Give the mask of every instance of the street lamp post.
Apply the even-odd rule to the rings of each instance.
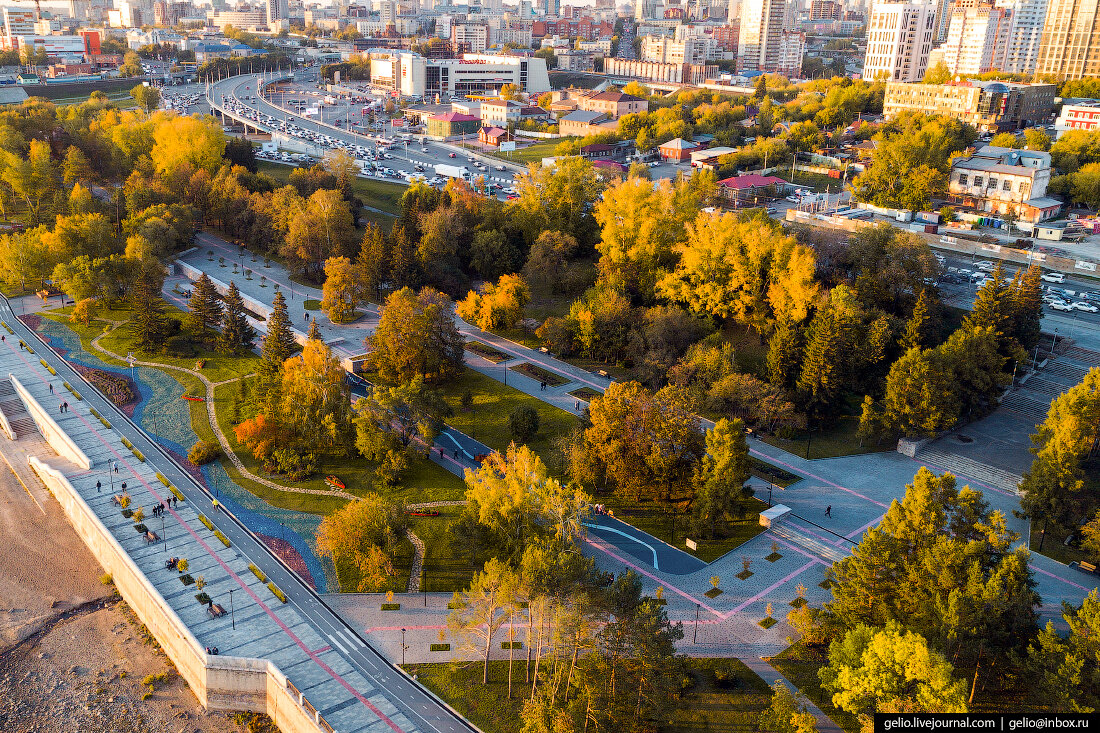
[[[700,605],[698,602],[697,605],[695,623],[693,638],[693,644],[697,644],[697,638],[699,618],[700,609]]]
[[[405,652],[407,648],[405,641],[405,637],[406,629],[402,627],[401,631],[402,635],[402,666],[406,665],[405,664]]]
[[[233,630],[235,630],[235,615],[233,597],[233,589],[229,590],[231,605],[231,622]]]

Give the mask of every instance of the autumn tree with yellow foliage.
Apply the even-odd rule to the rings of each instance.
[[[360,268],[347,257],[333,257],[325,261],[325,280],[322,291],[321,309],[333,323],[345,323],[354,320],[357,308],[364,297],[364,282]]]
[[[471,290],[465,299],[457,303],[457,313],[461,318],[483,330],[508,329],[516,327],[523,318],[525,305],[530,301],[530,290],[522,277],[515,274],[507,274],[501,276],[496,284],[486,284],[481,293]]]
[[[389,589],[404,590],[395,585],[396,576],[393,561],[404,534],[406,523],[404,509],[401,505],[386,500],[374,493],[370,493],[360,499],[350,502],[335,512],[323,518],[317,530],[317,548],[319,553],[331,559],[336,568],[342,590],[346,592],[377,592]]]

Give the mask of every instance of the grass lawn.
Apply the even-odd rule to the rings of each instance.
[[[634,502],[623,496],[610,494],[606,495],[600,494],[593,499],[604,504],[613,511],[616,517],[656,537],[672,546],[694,555],[706,562],[712,562],[764,531],[758,522],[758,513],[768,507],[765,502],[754,499],[745,519],[732,521],[724,530],[720,529],[720,536],[712,540],[699,537],[690,528],[690,517],[674,506],[652,501]],[[684,545],[686,537],[697,541],[698,549],[693,552]]]
[[[815,429],[809,437],[805,432],[798,433],[793,439],[783,439],[773,435],[760,435],[763,441],[805,459],[827,458],[883,451],[892,448],[887,444],[862,443],[858,434],[859,419],[858,415],[845,415],[840,417],[831,425],[823,429]]]
[[[1066,564],[1076,561],[1091,561],[1089,555],[1079,548],[1070,547],[1064,544],[1067,535],[1065,531],[1053,526],[1047,525],[1045,529],[1045,541],[1042,537],[1044,528],[1042,520],[1031,520],[1030,542],[1029,549],[1059,562]],[[1042,552],[1038,549],[1042,540]]]
[[[518,164],[525,165],[534,162],[541,162],[542,158],[553,156],[556,148],[560,142],[576,139],[572,137],[567,137],[540,141],[511,153],[504,153],[486,152],[485,154]]]
[[[680,705],[670,709],[668,721],[661,721],[660,730],[664,733],[735,733],[755,731],[758,714],[769,704],[770,692],[768,685],[737,659],[688,659],[685,664],[694,684],[680,699]],[[409,664],[404,668],[486,733],[512,733],[522,728],[521,713],[523,702],[531,693],[524,682],[525,654],[517,651],[513,672],[513,699],[507,699],[508,662],[504,659],[490,662],[488,686],[481,685],[482,664],[477,663],[461,666],[446,664]],[[724,678],[719,683],[718,673]]]
[[[408,186],[399,184],[356,177],[352,185],[354,191],[364,204],[371,207],[396,216],[401,213],[400,200]],[[257,172],[266,174],[282,183],[287,182],[294,167],[265,161],[257,161]]]
[[[319,456],[318,472],[310,478],[300,482],[290,483],[279,477],[268,477],[259,462],[236,442],[229,411],[238,389],[237,384],[226,384],[215,389],[215,408],[220,426],[246,468],[258,475],[270,478],[277,483],[285,483],[297,487],[319,490],[330,490],[323,478],[332,473],[345,483],[347,492],[358,496],[374,491],[373,475],[376,465],[360,457],[346,458],[331,456]],[[411,503],[439,500],[462,499],[465,489],[463,481],[428,459],[412,458],[402,486],[381,493],[389,499]],[[264,486],[263,492],[255,491],[260,497],[277,506],[326,515],[343,504],[345,499],[289,492],[278,492]]]
[[[567,434],[577,423],[577,418],[558,408],[543,402],[514,388],[502,384],[472,369],[466,369],[460,378],[443,386],[443,394],[454,410],[454,416],[446,420],[450,426],[484,443],[492,449],[503,452],[513,439],[509,428],[509,417],[513,410],[524,405],[532,407],[538,412],[540,421],[539,431],[527,445],[549,463],[555,440]],[[461,408],[461,396],[468,389],[473,397],[473,406],[468,413]],[[551,465],[552,470],[559,468]]]
[[[812,648],[798,642],[768,661],[827,715],[848,733],[858,733],[860,725],[856,717],[849,713],[839,710],[832,705],[830,694],[821,689],[817,671],[827,663],[827,653],[825,649]]]
[[[479,564],[468,562],[464,559],[455,555],[451,548],[450,524],[460,516],[463,510],[461,506],[439,507],[440,517],[410,517],[409,526],[425,544],[425,555],[421,588],[431,592],[448,592],[467,588],[474,574],[482,569]]]

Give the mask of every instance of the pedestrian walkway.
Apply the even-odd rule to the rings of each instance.
[[[40,406],[42,413],[30,412],[45,433],[60,429],[78,452],[89,458],[90,469],[59,455],[44,442],[25,436],[13,443],[5,436],[3,453],[36,500],[46,500],[40,480],[25,468],[31,456],[62,473],[193,635],[200,647],[217,648],[221,656],[267,659],[275,663],[333,729],[343,732],[388,730],[413,731],[421,729],[387,697],[385,687],[372,681],[332,648],[331,640],[301,614],[298,603],[285,603],[266,583],[266,574],[251,569],[258,561],[269,567],[272,557],[246,556],[236,541],[222,540],[212,528],[224,523],[224,518],[196,506],[204,499],[198,486],[186,484],[177,468],[161,464],[159,454],[132,451],[122,440],[135,444],[139,436],[129,422],[19,323],[8,324],[31,346],[25,350],[10,336],[0,346],[0,374],[16,376],[31,403]],[[180,497],[156,518],[152,510],[176,495],[160,476],[161,472],[174,474]],[[202,592],[228,613],[214,617],[209,605],[198,600],[197,579],[204,581]],[[188,559],[187,573],[165,567],[170,557]],[[132,514],[140,508],[145,516],[139,523]],[[48,424],[43,416],[48,414],[54,425]],[[123,512],[124,495],[130,501]],[[5,322],[12,317],[6,307]],[[200,511],[209,513],[203,521]]]

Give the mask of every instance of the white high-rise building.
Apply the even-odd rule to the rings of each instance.
[[[636,21],[642,21],[656,17],[658,4],[656,0],[635,0],[634,8]]]
[[[936,6],[934,2],[900,2],[880,1],[873,5],[867,27],[867,46],[862,75],[864,79],[883,79],[891,81],[918,82],[924,77],[936,29]]]
[[[4,34],[10,37],[29,35],[35,35],[35,11],[32,9],[23,9],[4,7],[3,12]]]
[[[997,0],[996,5],[1012,11],[1010,35],[1001,71],[1020,74],[1032,74],[1035,70],[1048,7],[1048,0]]]
[[[782,0],[742,0],[740,15],[740,29],[738,47],[738,70],[771,72],[776,70],[780,60],[780,47],[786,14],[786,3]]]
[[[1011,26],[1011,11],[983,0],[958,0],[952,7],[948,35],[942,50],[943,60],[953,75],[967,76],[983,74],[992,70],[1003,70]]]
[[[282,22],[289,22],[289,7],[288,0],[266,0],[267,19],[269,28],[274,29],[281,26]]]
[[[935,43],[941,43],[945,41],[948,31],[952,11],[952,7],[954,0],[930,0],[935,2],[936,8],[935,22],[936,28],[934,38]]]

